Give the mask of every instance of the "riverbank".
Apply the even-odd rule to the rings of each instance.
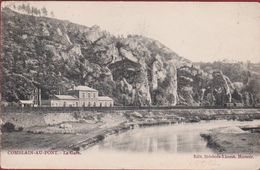
[[[119,133],[138,127],[142,127],[160,125],[167,125],[179,123],[198,122],[202,120],[221,120],[219,119],[227,120],[250,121],[254,119],[260,119],[260,110],[256,109],[245,110],[235,109],[223,109],[209,110],[205,109],[199,110],[183,110],[169,110],[165,111],[161,110],[153,111],[118,111],[113,113],[107,112],[84,112],[62,113],[20,113],[2,115],[3,119],[3,123],[9,122],[13,124],[17,129],[22,128],[22,132],[15,132],[7,133],[5,132],[1,135],[3,136],[2,145],[3,149],[21,149],[30,148],[45,149],[68,150],[73,150],[78,151],[87,149],[106,138],[107,136]]]
[[[233,127],[217,128],[210,130],[206,133],[202,133],[201,135],[207,142],[207,146],[215,151],[219,153],[246,153],[255,154],[255,153],[259,154],[260,152],[260,134],[258,130],[260,128],[260,124],[256,126],[252,127],[236,127],[238,126]],[[246,130],[249,129],[251,130]]]

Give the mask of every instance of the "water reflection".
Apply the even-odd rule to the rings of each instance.
[[[199,136],[200,131],[196,132],[192,130],[185,129],[181,129],[176,126],[166,126],[162,127],[155,127],[135,129],[122,134],[116,135],[108,138],[103,142],[98,145],[99,150],[113,150],[124,151],[141,152],[145,152],[149,153],[154,152],[169,152],[173,153],[188,152],[211,152],[206,146],[206,142]]]
[[[173,153],[192,153],[205,152],[209,153],[214,152],[206,146],[207,144],[205,140],[200,136],[200,133],[216,127],[236,126],[240,126],[252,124],[260,124],[259,120],[248,122],[243,122],[220,120],[215,121],[201,122],[197,123],[179,124],[174,125],[170,126],[157,126],[146,128],[140,128],[134,129],[118,135],[113,135],[107,138],[102,142],[97,145],[90,150],[94,150],[104,152],[108,151],[125,152],[134,152],[141,153],[139,152],[148,153],[162,152]]]

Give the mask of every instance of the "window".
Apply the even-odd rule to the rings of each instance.
[[[85,93],[82,93],[82,98],[85,98]]]
[[[95,98],[95,93],[93,93],[93,98]]]
[[[88,98],[90,98],[90,93],[88,93]]]

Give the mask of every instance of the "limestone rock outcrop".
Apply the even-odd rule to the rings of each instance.
[[[209,105],[222,105],[227,102],[241,101],[247,105],[252,105],[256,100],[256,94],[259,95],[259,91],[253,90],[258,84],[253,81],[239,80],[242,84],[236,83],[233,85],[230,79],[220,71],[216,71],[212,73],[199,68],[190,61],[182,57],[158,41],[147,37],[137,35],[119,36],[114,36],[97,26],[88,27],[66,21],[45,17],[31,16],[15,12],[7,8],[2,9],[3,29],[3,59],[1,64],[3,72],[3,99],[9,102],[14,102],[20,99],[27,99],[36,83],[42,90],[42,98],[47,99],[56,94],[63,92],[72,85],[86,85],[97,89],[100,94],[112,97],[116,105],[143,106],[151,105],[166,106],[174,106],[179,104],[188,106]]]

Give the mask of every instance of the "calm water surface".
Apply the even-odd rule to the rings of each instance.
[[[206,146],[206,141],[199,134],[210,129],[220,127],[235,126],[256,125],[260,125],[260,120],[256,120],[248,122],[229,121],[223,120],[216,120],[212,121],[195,123],[177,124],[169,126],[158,126],[143,128],[137,128],[117,135],[113,135],[108,137],[102,142],[91,148],[89,150],[97,152],[124,152],[131,153],[129,152],[140,153],[156,153],[160,152],[175,153],[189,153],[196,152],[194,153],[205,152],[209,153],[214,152]]]

